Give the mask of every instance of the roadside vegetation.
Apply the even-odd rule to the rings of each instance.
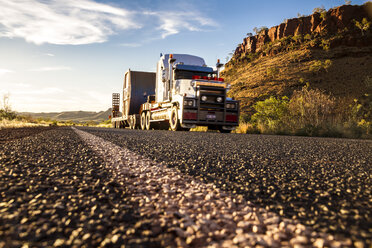
[[[235,131],[238,133],[253,133],[294,135],[307,136],[339,137],[352,138],[372,138],[372,100],[371,95],[367,94],[361,99],[354,99],[353,103],[344,108],[345,104],[342,100],[324,92],[318,89],[313,89],[308,85],[299,90],[295,90],[290,99],[287,97],[276,97],[272,96],[264,100],[256,102],[253,107],[256,112],[252,115],[242,114],[240,127]],[[367,79],[366,84],[370,83]]]

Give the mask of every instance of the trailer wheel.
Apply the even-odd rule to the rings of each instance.
[[[136,116],[129,116],[129,121],[128,119],[129,124],[129,128],[131,129],[135,129],[136,122],[135,117]]]
[[[146,120],[146,112],[142,112],[141,114],[140,123],[141,129],[144,130],[146,129],[146,122],[145,124]]]
[[[129,116],[128,119],[129,129],[133,129],[132,126],[133,125],[132,122],[132,116]]]
[[[132,129],[136,129],[136,125],[137,125],[136,121],[136,117],[134,114],[132,117]]]
[[[150,111],[147,111],[146,113],[145,122],[146,130],[150,130],[151,128],[151,124],[150,119],[151,121],[151,115]]]

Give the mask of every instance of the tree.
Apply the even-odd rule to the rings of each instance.
[[[370,28],[371,22],[367,22],[369,21],[365,18],[363,18],[361,22],[354,20],[353,20],[355,25],[359,30],[360,28],[360,30],[362,34],[363,37],[365,33],[365,31],[366,31]]]
[[[313,14],[317,13],[322,14],[320,13],[326,12],[326,11],[323,5],[321,7],[317,7],[313,9]]]
[[[263,26],[259,28],[255,27],[254,26],[253,30],[257,35],[261,33],[262,31],[267,30],[269,29],[265,26]]]
[[[351,1],[349,0],[345,0],[345,5],[350,5],[351,3]]]
[[[17,117],[16,113],[11,110],[11,106],[9,102],[9,94],[5,94],[4,96],[3,94],[3,99],[2,104],[0,101],[0,119],[7,119],[12,120],[16,118]]]
[[[8,94],[5,94],[4,93],[3,98],[1,109],[6,112],[11,112],[11,106],[9,102],[9,95],[10,97],[9,92]]]

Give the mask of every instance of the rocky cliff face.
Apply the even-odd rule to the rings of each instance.
[[[350,33],[357,31],[353,20],[360,21],[365,17],[369,22],[372,18],[372,2],[368,2],[361,6],[351,5],[345,5],[331,9],[324,13],[315,13],[309,16],[290,19],[280,25],[272,27],[268,30],[264,30],[255,36],[246,37],[243,41],[236,49],[234,55],[235,58],[239,58],[241,55],[263,51],[265,44],[283,39],[283,38],[293,36],[304,36],[308,34],[318,34],[320,35],[335,34],[339,32],[345,32],[345,30]],[[330,44],[334,46],[341,45],[369,45],[369,40],[359,41],[356,39],[345,39],[341,42],[337,40],[337,44]]]

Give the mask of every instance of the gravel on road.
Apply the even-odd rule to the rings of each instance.
[[[254,247],[258,246],[267,247],[295,247],[308,246],[321,247],[325,246],[340,247],[352,246],[351,239],[338,240],[332,235],[316,232],[296,221],[280,217],[274,213],[258,207],[246,201],[240,196],[235,196],[217,188],[212,184],[205,184],[190,176],[184,174],[173,168],[167,168],[167,166],[155,163],[151,160],[139,156],[125,148],[122,148],[91,134],[75,129],[76,131],[89,146],[103,156],[107,167],[116,169],[114,173],[116,180],[125,182],[129,185],[135,201],[139,203],[140,216],[151,216],[155,221],[151,223],[151,228],[147,233],[154,235],[162,233],[162,240],[165,247]],[[175,236],[165,234],[174,234]]]
[[[99,129],[88,128],[81,129],[103,138],[121,147],[125,147],[134,152],[169,167],[174,168],[203,182],[212,183],[221,189],[243,197],[247,200],[271,212],[275,212],[281,217],[292,219],[312,228],[318,232],[333,234],[337,239],[350,238],[357,247],[370,246],[372,238],[372,213],[371,180],[372,142],[367,140],[356,140],[321,138],[230,134],[179,132]]]
[[[22,127],[18,128],[6,128],[0,129],[0,144],[12,140],[23,138],[28,136],[35,135],[38,133],[56,128],[54,127]]]
[[[0,247],[63,247],[67,246],[110,247],[152,247],[181,246],[242,247],[247,246],[270,247],[281,246],[304,247],[370,247],[372,228],[371,210],[372,205],[371,192],[371,141],[275,136],[156,131],[123,130],[92,128],[58,128],[37,133],[30,131],[27,137],[4,140],[0,145]]]
[[[147,229],[149,220],[138,223],[142,218],[138,212],[138,203],[131,201],[131,192],[126,184],[113,180],[111,169],[105,167],[104,161],[87,147],[71,128],[59,128],[49,131],[41,132],[25,138],[9,141],[0,145],[0,247],[119,247],[123,245],[130,247],[157,247],[161,245],[161,238],[142,235],[142,231]],[[32,133],[33,129],[25,132]]]

